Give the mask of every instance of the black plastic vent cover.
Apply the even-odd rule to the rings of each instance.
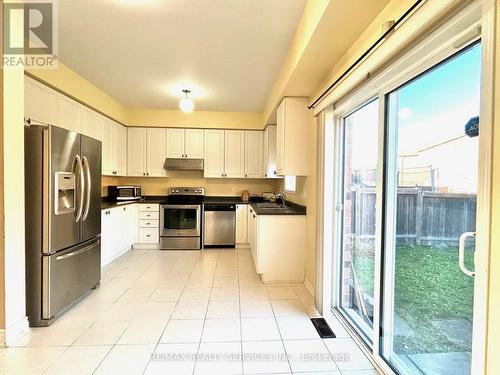
[[[311,322],[315,327],[321,338],[336,338],[336,336],[333,332],[324,318],[311,318]]]

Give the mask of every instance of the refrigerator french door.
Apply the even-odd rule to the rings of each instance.
[[[92,138],[51,125],[32,125],[25,128],[25,171],[26,265],[27,314],[31,326],[41,326],[50,325],[55,318],[89,290],[100,283],[100,239],[101,229],[100,200],[101,172],[101,142]]]

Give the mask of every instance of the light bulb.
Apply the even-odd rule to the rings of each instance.
[[[188,98],[183,98],[180,102],[180,108],[182,112],[188,113],[193,111],[194,107],[194,103],[193,103],[192,99]]]

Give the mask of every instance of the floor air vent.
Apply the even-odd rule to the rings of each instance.
[[[333,332],[324,318],[311,318],[312,323],[315,327],[321,338],[336,338],[336,336]]]

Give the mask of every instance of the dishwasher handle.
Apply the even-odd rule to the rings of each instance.
[[[232,204],[205,204],[204,206],[204,210],[207,211],[236,211],[236,205]]]

